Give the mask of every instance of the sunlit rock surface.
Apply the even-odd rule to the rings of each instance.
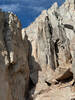
[[[47,89],[46,85],[57,84],[57,81],[62,81],[73,76],[75,76],[75,40],[75,24],[75,1],[73,0],[66,0],[64,4],[62,4],[59,8],[57,4],[58,3],[54,3],[52,7],[47,10],[44,10],[38,18],[28,27],[22,30],[22,34],[23,38],[26,34],[28,37],[26,38],[28,38],[30,45],[30,52],[29,63],[30,73],[30,77],[33,83],[36,84],[35,90],[30,91],[34,99],[36,95],[37,95],[36,99],[33,100],[39,100],[43,99],[44,100],[44,96],[41,95],[43,94],[39,92],[43,90],[43,86],[44,88],[46,87]],[[61,96],[59,96],[61,100],[71,100],[71,91],[69,86],[69,98],[66,98],[66,94],[63,99],[60,97],[65,94],[61,94],[60,94]],[[48,99],[46,100],[58,100],[57,97],[53,98],[54,96],[51,99],[50,91],[49,89]],[[68,88],[65,88],[64,92],[65,93],[65,91],[68,91]],[[60,90],[58,91],[61,93]],[[54,94],[57,95],[59,95],[58,94]],[[35,92],[37,91],[38,93]],[[47,94],[46,95],[47,97]]]

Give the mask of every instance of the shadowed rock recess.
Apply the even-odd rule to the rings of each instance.
[[[0,100],[26,100],[27,93],[28,91],[29,78],[29,74],[30,70],[29,72],[28,61],[28,44],[26,39],[22,40],[21,31],[21,25],[17,17],[11,13],[7,13],[3,12],[0,11]]]
[[[0,11],[0,100],[51,100],[75,100],[75,92],[71,91],[75,89],[73,85],[75,78],[75,0],[66,0],[59,8],[57,4],[58,3],[54,3],[52,7],[47,10],[44,10],[38,18],[30,25],[27,28],[21,29],[21,25],[20,22],[16,16],[12,13],[7,13]]]

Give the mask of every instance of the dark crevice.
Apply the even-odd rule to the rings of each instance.
[[[50,85],[52,84],[46,81],[45,82],[48,86],[52,86]]]
[[[73,100],[75,100],[75,98],[70,99]]]
[[[59,16],[58,13],[55,11],[54,14],[58,20]]]
[[[63,83],[67,83],[73,80],[73,73],[70,77],[62,80],[59,80],[59,82]],[[57,81],[58,81],[58,80],[57,79]]]
[[[51,37],[53,33],[53,29],[49,21],[49,17],[47,15],[45,19],[47,22],[48,20],[48,28],[51,35]]]
[[[8,22],[4,21],[4,28],[3,33],[4,37],[3,35],[4,39],[5,47],[8,53],[8,58],[10,63],[10,56],[7,43],[7,39],[5,38],[7,38],[7,34],[8,28],[9,27]]]
[[[29,78],[29,84],[28,91],[29,89],[27,96],[25,95],[26,100],[33,100],[33,98],[30,93],[30,92],[34,87],[35,89],[35,84],[33,82],[31,78]]]
[[[46,64],[48,64],[48,58],[46,54]]]
[[[73,86],[75,86],[75,80],[72,85]]]
[[[36,85],[34,84],[31,78],[29,78],[29,90],[33,89]]]
[[[49,31],[52,37],[53,31],[52,26],[49,24],[48,23]]]
[[[69,29],[73,30],[74,28],[72,25],[68,24],[64,24],[64,27]]]
[[[58,43],[59,39],[57,39],[54,45],[55,47],[55,48],[56,60],[57,66],[59,66],[58,57],[59,50],[58,47]]]

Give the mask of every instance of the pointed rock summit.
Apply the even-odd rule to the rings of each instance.
[[[41,13],[39,17],[37,17],[33,23],[26,28],[22,29],[21,26],[20,22],[16,15],[12,14],[14,13],[10,13],[2,12],[0,9],[0,100],[51,100],[74,100],[75,92],[75,0],[67,0],[59,7],[56,2],[52,5],[52,7],[47,10],[45,10]]]
[[[52,7],[47,10],[43,11],[39,17],[35,19],[35,20],[31,25],[26,28],[22,30],[22,34],[28,36],[28,40],[30,43],[30,48],[31,52],[30,53],[31,57],[29,57],[29,63],[30,73],[30,77],[32,81],[35,85],[37,84],[36,88],[34,92],[34,98],[35,98],[35,95],[37,95],[37,91],[42,91],[42,86],[45,88],[47,88],[46,85],[47,83],[47,85],[51,84],[55,84],[60,81],[67,80],[65,79],[69,78],[73,76],[74,79],[75,73],[75,56],[74,58],[75,52],[75,48],[74,50],[75,44],[75,8],[75,0],[66,0],[59,8],[56,2],[52,5]],[[63,100],[70,100],[71,92],[70,90],[69,97],[68,99],[66,96],[61,100]],[[51,99],[52,100],[57,100],[57,99],[52,97],[48,95]],[[35,100],[40,100],[41,97],[39,98],[39,94],[36,98],[38,98],[40,99],[34,99]],[[41,89],[38,89],[39,87],[38,83],[39,84]],[[43,86],[44,82],[45,84],[44,86]],[[61,95],[63,95],[62,93]],[[57,98],[59,99],[59,97]],[[49,98],[47,99],[49,100]],[[61,96],[60,98],[61,99]]]

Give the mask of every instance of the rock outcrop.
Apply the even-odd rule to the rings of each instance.
[[[59,9],[56,2],[50,9],[43,11],[41,15],[27,28],[22,30],[22,34],[24,35],[26,34],[28,35],[28,39],[31,43],[32,52],[31,55],[30,61],[29,65],[30,64],[31,73],[30,75],[33,81],[36,81],[36,77],[35,79],[33,78],[38,71],[39,71],[38,75],[39,81],[45,81],[49,78],[50,79],[52,75],[53,71],[54,71],[58,68],[64,68],[62,67],[67,68],[68,66],[68,69],[71,65],[72,56],[70,48],[70,42],[72,40],[68,38],[70,38],[69,34],[71,34],[72,33],[68,33],[67,34],[66,29],[68,30],[69,26],[70,28],[69,30],[73,31],[72,27],[75,27],[69,23],[64,23],[64,19],[68,21],[66,22],[69,22],[69,20],[66,16],[65,14],[63,18],[62,12],[60,12],[62,8],[61,7],[66,10],[68,8],[65,8],[62,6],[66,4],[63,4]],[[33,59],[38,63],[39,64],[34,63]],[[49,69],[51,72],[48,73]],[[67,13],[69,13],[68,10]],[[71,36],[71,38],[72,37],[74,36]],[[51,69],[53,70],[52,72]],[[74,35],[74,31],[73,34]],[[47,74],[49,75],[46,75]]]
[[[56,2],[50,9],[43,11],[39,17],[28,27],[22,30],[22,33],[23,39],[26,34],[28,36],[28,40],[30,45],[30,54],[29,61],[30,73],[30,77],[33,83],[38,85],[37,86],[36,87],[35,94],[37,90],[37,87],[40,87],[42,91],[42,89],[41,87],[42,86],[46,83],[48,85],[49,85],[55,82],[56,84],[58,80],[62,80],[61,81],[70,77],[75,74],[74,70],[75,68],[72,69],[72,63],[74,63],[73,66],[75,66],[75,64],[74,49],[73,49],[75,45],[75,25],[75,12],[74,14],[75,8],[75,1],[73,0],[66,0],[64,4],[59,7],[58,6]],[[41,99],[37,99],[35,100],[39,100]],[[41,85],[39,85],[38,84],[43,84]],[[39,92],[40,90],[40,89],[38,90]],[[55,100],[53,99],[52,99],[50,100]],[[45,88],[45,85],[44,86]]]
[[[20,22],[16,16],[12,13],[8,13],[2,12],[0,10],[0,100],[27,100],[26,98],[28,90],[29,79],[29,75],[28,58],[28,43],[26,38],[23,40],[22,41],[21,30],[21,26]]]
[[[57,99],[64,100],[69,100],[74,99],[72,93],[71,88],[73,84],[73,77],[75,81],[75,24],[75,12],[74,14],[75,8],[75,0],[66,0],[59,8],[56,2],[51,8],[47,9],[49,10],[44,10],[41,14],[31,25],[24,29],[21,29],[21,25],[20,22],[16,16],[12,13],[8,13],[2,12],[0,9],[0,100],[42,100],[40,99],[47,100],[59,100]]]

